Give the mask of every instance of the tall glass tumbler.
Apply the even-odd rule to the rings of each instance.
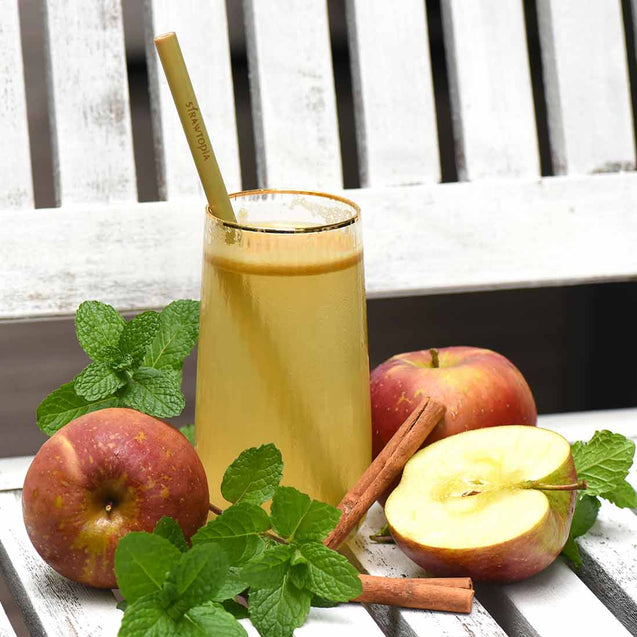
[[[238,222],[223,221],[207,211],[205,231],[200,334],[198,353],[196,414],[196,446],[207,473],[212,501],[221,502],[220,486],[225,468],[245,448],[272,442],[282,451],[284,465],[283,484],[294,486],[316,498],[336,505],[371,461],[369,373],[362,246],[359,210],[354,203],[339,197],[316,193],[270,190],[245,192],[230,196]]]

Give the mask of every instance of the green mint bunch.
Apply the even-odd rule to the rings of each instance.
[[[112,306],[96,301],[84,301],[76,311],[75,322],[78,341],[92,361],[74,380],[61,386],[44,399],[37,409],[37,425],[48,435],[52,435],[63,426],[78,416],[106,407],[130,407],[155,417],[171,417],[179,415],[184,407],[184,398],[181,392],[182,363],[197,342],[199,325],[199,302],[190,300],[176,300],[159,312],[151,311],[143,312],[127,322]]]
[[[622,435],[604,430],[595,432],[594,436],[586,443],[579,441],[574,443],[571,447],[578,479],[587,481],[587,490],[579,492],[568,540],[562,552],[576,567],[583,563],[575,538],[583,535],[588,532],[595,522],[601,505],[600,497],[620,507],[637,508],[637,493],[626,479],[633,462],[635,451],[635,443]]]
[[[245,450],[226,471],[221,487],[222,494],[232,505],[194,534],[190,550],[172,519],[162,519],[153,533],[130,533],[121,540],[116,551],[115,569],[120,590],[128,603],[119,633],[120,637],[180,634],[227,635],[246,634],[237,619],[248,616],[263,637],[288,637],[304,623],[311,606],[322,606],[347,601],[361,594],[362,586],[356,570],[344,557],[322,544],[341,517],[338,509],[315,500],[291,487],[279,486],[283,467],[280,452],[273,444]],[[196,575],[200,580],[195,588],[202,593],[194,596],[182,581],[195,581],[192,568],[199,568]],[[208,624],[188,632],[184,627],[200,620],[205,615]],[[260,505],[271,500],[270,515]]]

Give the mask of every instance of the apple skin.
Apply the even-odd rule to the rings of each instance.
[[[537,410],[530,388],[519,370],[505,357],[491,350],[465,346],[438,348],[439,367],[433,368],[431,349],[395,355],[371,371],[370,382],[372,417],[372,440],[373,458],[379,453],[422,398],[428,396],[446,406],[446,414],[427,439],[428,444],[457,433],[491,426],[517,424],[537,425]]]
[[[132,409],[110,408],[89,413],[72,421],[57,432],[41,447],[28,470],[23,489],[23,515],[28,535],[37,551],[50,566],[69,579],[96,587],[115,588],[114,553],[120,538],[132,531],[152,531],[158,520],[165,516],[174,517],[188,539],[206,521],[209,504],[208,488],[204,469],[193,447],[181,433],[169,425]]]
[[[389,523],[389,529],[397,544],[408,557],[432,576],[447,577],[470,577],[479,582],[506,583],[520,581],[538,573],[551,564],[561,552],[568,538],[577,497],[577,491],[543,491],[550,503],[549,511],[535,526],[526,533],[503,543],[477,548],[453,549],[423,546],[400,534]],[[565,484],[575,483],[577,479],[573,458],[569,455],[568,461],[542,482]]]

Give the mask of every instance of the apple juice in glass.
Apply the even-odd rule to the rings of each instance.
[[[335,196],[291,191],[251,191],[230,196],[238,222],[223,221],[207,211],[205,228],[196,406],[196,447],[207,473],[212,502],[221,502],[220,486],[225,468],[245,448],[272,442],[282,451],[284,465],[283,484],[292,485],[320,500],[336,505],[371,462],[371,439],[369,379],[363,263],[359,211],[353,203]]]

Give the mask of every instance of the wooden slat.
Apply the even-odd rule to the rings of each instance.
[[[247,0],[244,4],[257,160],[258,181],[261,186],[284,188],[333,190],[342,186],[342,176],[327,7],[326,0],[283,0],[275,3]]]
[[[350,54],[352,62],[352,78],[361,183],[362,186],[391,186],[440,181],[440,172],[435,109],[425,3],[420,0],[406,0],[396,3],[389,3],[384,0],[347,0],[347,19]]]
[[[607,429],[633,439],[637,441],[637,408],[629,408],[627,409],[599,410],[592,411],[542,415],[538,416],[538,426],[556,431],[566,438],[571,442],[589,440],[597,430]]]
[[[522,1],[476,0],[469,2],[462,0],[446,0],[441,3],[456,152],[456,160],[459,179],[470,180],[486,177],[508,177],[535,176],[539,174],[539,158]]]
[[[361,605],[350,604],[329,608],[312,608],[304,625],[293,632],[295,637],[325,637],[329,632],[329,637],[350,637],[360,635],[375,637],[380,637],[384,634],[379,628],[367,611]],[[259,633],[248,619],[242,619],[241,623],[250,637],[259,637]]]
[[[15,637],[16,635],[3,607],[0,603],[0,637]]]
[[[0,459],[0,492],[11,490],[21,489],[28,469],[33,459],[30,455],[18,457],[4,458]]]
[[[344,192],[359,203],[363,211],[367,294],[375,297],[568,284],[633,279],[637,272],[637,218],[633,213],[637,192],[637,174],[624,174],[555,178],[540,181],[493,180],[469,183],[356,190]],[[203,214],[200,199],[101,208],[51,209],[28,212],[7,211],[2,213],[4,241],[0,241],[0,318],[69,314],[86,298],[97,298],[123,309],[163,306],[175,298],[199,297]],[[29,213],[38,219],[24,233]]]
[[[419,635],[453,636],[458,635],[488,635],[493,637],[504,636],[504,632],[478,600],[474,600],[474,606],[470,615],[463,615],[406,609],[398,610],[380,606],[372,606],[371,611],[382,626],[400,632],[410,630]],[[401,552],[397,546],[373,543],[368,539],[370,534],[377,532],[386,522],[381,506],[375,503],[356,534],[347,544],[351,556],[361,569],[370,574],[397,577],[422,577],[425,573]]]
[[[560,637],[564,635],[565,622],[567,621],[569,634],[594,635],[603,635],[607,637],[627,637],[628,632],[611,612],[560,558],[545,570],[529,579],[517,583],[500,586],[490,585],[477,587],[478,598],[484,597],[487,603],[500,606],[506,618],[505,628],[509,634],[517,635],[528,634],[544,637]]]
[[[207,129],[213,143],[215,154],[229,191],[241,190],[241,180],[227,21],[225,1],[217,0],[203,3],[198,0],[175,2],[171,0],[146,0],[146,7],[146,47],[154,138],[160,199],[170,199],[183,196],[198,196],[203,201],[203,193],[178,115],[152,41],[154,36],[170,31],[177,33]]]
[[[112,637],[117,634],[122,613],[116,609],[116,601],[111,591],[90,588],[70,581],[59,575],[44,563],[33,547],[26,533],[22,520],[21,499],[19,491],[0,493],[0,518],[4,521],[0,528],[0,566],[23,613],[31,634],[65,637],[69,635],[90,635],[94,637]]]
[[[57,202],[64,204],[90,202],[136,201],[136,186],[124,45],[121,4],[118,0],[102,0],[98,2],[44,0],[48,82],[50,91],[53,144],[54,177]]]
[[[629,92],[626,48],[620,0],[558,0],[537,0],[537,6],[549,127],[554,170],[556,174],[606,172],[635,169],[634,135]]]
[[[0,5],[0,137],[4,151],[0,155],[0,174],[2,181],[0,189],[0,208],[24,208],[33,206],[33,194],[25,93],[18,7],[18,0],[9,0]]]
[[[578,539],[583,564],[577,573],[593,592],[609,607],[612,612],[632,634],[637,634],[637,555],[635,551],[635,541],[637,537],[637,517],[630,510],[618,509],[604,500],[596,524],[586,535]]]

